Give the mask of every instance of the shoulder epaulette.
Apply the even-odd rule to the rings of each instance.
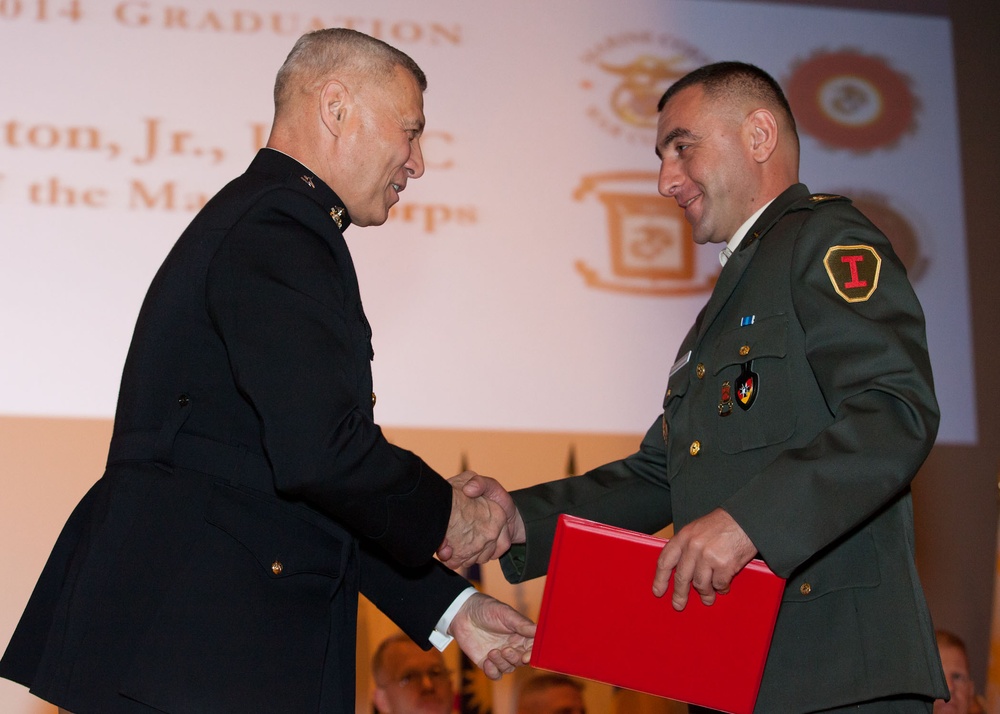
[[[806,209],[813,210],[822,205],[833,203],[851,203],[850,199],[842,195],[822,193],[815,193],[799,200],[789,208],[793,211]]]

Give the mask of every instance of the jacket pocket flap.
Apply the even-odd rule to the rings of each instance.
[[[348,541],[301,518],[291,512],[292,507],[266,500],[234,487],[217,483],[206,514],[207,521],[228,534],[245,547],[271,576],[283,578],[302,573],[311,573],[336,578],[341,577],[347,558]]]
[[[713,374],[717,374],[722,370],[735,364],[741,364],[755,359],[768,357],[779,358],[785,357],[787,348],[787,317],[782,314],[766,318],[747,326],[733,329],[721,335],[715,346],[713,363],[715,368]]]
[[[794,574],[788,579],[783,600],[788,601],[804,601],[813,600],[835,591],[856,588],[866,588],[875,587],[880,584],[880,572],[878,564],[877,552],[872,536],[867,528],[845,540],[804,569]]]

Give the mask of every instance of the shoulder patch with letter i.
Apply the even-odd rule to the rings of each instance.
[[[846,301],[850,303],[867,301],[876,290],[880,271],[881,259],[873,247],[863,245],[834,246],[829,249],[824,259],[824,266],[835,291]]]

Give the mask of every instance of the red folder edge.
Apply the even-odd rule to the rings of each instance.
[[[717,596],[715,604],[706,607],[693,590],[684,611],[676,612],[671,605],[672,582],[661,599],[651,593],[657,557],[667,540],[563,514],[558,520],[530,663],[536,667],[737,714],[751,714],[755,705],[785,581],[772,573],[761,560],[752,560],[733,580],[728,594]]]

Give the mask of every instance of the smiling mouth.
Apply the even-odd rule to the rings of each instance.
[[[392,183],[391,186],[398,194],[401,190],[403,190],[400,184],[395,183]]]

